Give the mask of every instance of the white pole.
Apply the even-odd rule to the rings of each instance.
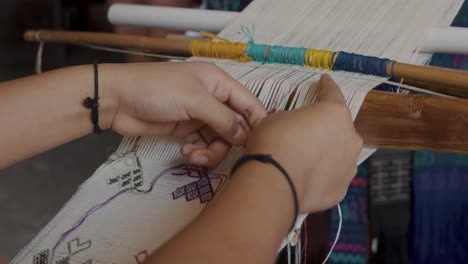
[[[238,12],[218,11],[183,8],[160,7],[144,5],[122,4],[113,4],[108,11],[108,19],[113,24],[148,27],[153,27],[178,30],[184,31],[189,30],[198,31],[219,32],[232,20],[237,17]]]
[[[110,22],[114,24],[171,29],[185,31],[189,30],[198,31],[206,31],[215,33],[220,31],[238,16],[237,12],[207,10],[183,8],[160,7],[156,6],[125,4],[113,4],[108,11],[108,17]],[[446,27],[448,28],[435,28],[431,30],[421,52],[432,53],[468,54],[468,28]]]
[[[468,54],[468,28],[452,27],[446,28],[433,28],[430,32],[422,50],[423,52],[434,53],[441,53],[464,54]]]

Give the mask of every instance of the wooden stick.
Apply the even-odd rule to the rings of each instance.
[[[381,148],[388,148],[418,150],[429,150],[468,153],[468,100],[447,98],[435,96],[405,95],[374,91],[367,95],[355,121],[356,127],[359,133],[364,139],[366,146],[373,146]]]
[[[112,47],[138,49],[144,51],[149,51],[162,54],[189,57],[191,54],[189,47],[190,40],[178,39],[169,39],[148,37],[106,33],[76,32],[68,31],[53,31],[42,30],[38,31],[26,31],[24,37],[25,41],[77,44],[100,45]],[[406,64],[396,62],[393,69],[390,64],[387,70],[389,74],[393,71],[394,77],[408,83],[431,84],[423,87],[428,90],[435,91],[449,95],[465,98],[468,98],[468,72],[441,68]]]
[[[405,83],[412,84],[416,84],[429,90],[445,94],[463,98],[468,98],[468,71],[455,70],[451,69],[437,67],[423,66],[419,66],[402,63],[395,63],[394,76]],[[451,87],[448,90],[447,87]]]
[[[110,47],[135,49],[143,51],[149,51],[166,55],[170,55],[186,57],[190,57],[191,53],[189,49],[189,40],[157,38],[120,34],[66,31],[53,31],[45,30],[33,31],[29,30],[24,33],[24,40],[31,42],[60,43],[69,44],[100,45]]]
[[[383,148],[393,148],[419,150],[431,150],[468,153],[468,100],[446,98],[433,96],[402,95],[373,91],[367,95],[355,122],[358,131],[363,137],[367,146]],[[190,56],[188,49],[188,40],[163,39],[99,33],[58,32],[52,31],[27,31],[24,36],[27,41],[40,41],[58,43],[85,44],[101,45],[124,48],[133,48],[180,56]],[[442,88],[441,92],[446,92]]]

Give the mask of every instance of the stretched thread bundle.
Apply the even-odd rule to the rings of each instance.
[[[237,60],[242,62],[255,61],[263,63],[274,63],[287,64],[320,68],[330,70],[352,72],[392,78],[395,62],[391,60],[345,52],[337,52],[325,50],[311,49],[296,47],[290,47],[275,45],[256,44],[252,42],[246,43],[233,43],[228,40],[209,33],[204,32],[202,35],[222,41],[217,42],[202,40],[194,40],[190,42],[189,48],[193,56],[210,57],[224,59]],[[390,71],[388,67],[391,63]]]

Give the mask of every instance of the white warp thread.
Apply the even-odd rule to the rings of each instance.
[[[40,42],[38,48],[36,56],[35,70],[36,74],[38,74],[42,73],[42,61],[43,53],[44,43],[42,42]]]

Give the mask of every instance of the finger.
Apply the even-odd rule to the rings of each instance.
[[[200,134],[197,132],[199,131],[195,132],[191,134],[186,136],[187,137],[182,138],[184,144],[189,144],[193,143],[197,141],[202,138],[201,137]]]
[[[189,156],[193,151],[197,149],[201,149],[206,148],[196,144],[192,144],[188,143],[190,144],[185,144],[181,147],[180,152],[187,158],[189,158]]]
[[[317,102],[333,102],[342,104],[346,104],[345,98],[344,97],[340,89],[333,79],[328,75],[327,74],[323,74],[319,82],[318,89]]]
[[[149,122],[139,120],[129,117],[124,116],[119,124],[119,125],[113,126],[113,130],[122,135],[127,136],[158,136],[169,135],[174,128],[174,126],[167,124],[168,125]]]
[[[189,160],[193,163],[197,165],[204,166],[212,168],[217,166],[226,156],[229,152],[230,146],[229,144],[221,140],[214,140],[207,148],[201,149],[196,149],[189,154]]]
[[[190,108],[190,118],[199,120],[205,123],[214,130],[217,134],[230,143],[236,145],[242,145],[246,140],[247,136],[245,131],[239,122],[234,112],[230,108],[219,101],[211,95],[203,96],[203,106],[195,105]]]
[[[209,80],[202,80],[214,97],[228,105],[237,112],[241,114],[245,117],[252,128],[256,127],[260,122],[267,115],[267,111],[258,99],[239,82],[231,77],[229,74],[217,67],[216,74],[212,74]],[[203,75],[207,77],[211,75]]]
[[[195,134],[196,132],[206,125],[202,122],[198,120],[187,120],[189,121],[180,122],[175,128],[171,134],[173,136],[177,138],[182,138],[184,139],[191,135]]]
[[[220,136],[213,129],[208,126],[205,126],[199,130],[199,133],[208,145],[209,144],[215,139],[219,138]],[[236,113],[235,114],[236,118],[238,123],[239,123],[240,127],[239,129],[244,132],[247,138],[248,135],[251,131],[251,129],[244,117]]]
[[[184,139],[184,141],[187,143],[183,145],[181,149],[181,153],[187,157],[189,156],[191,152],[197,149],[202,149],[207,148],[218,136],[208,127],[206,127],[201,130],[196,133],[195,133]]]

